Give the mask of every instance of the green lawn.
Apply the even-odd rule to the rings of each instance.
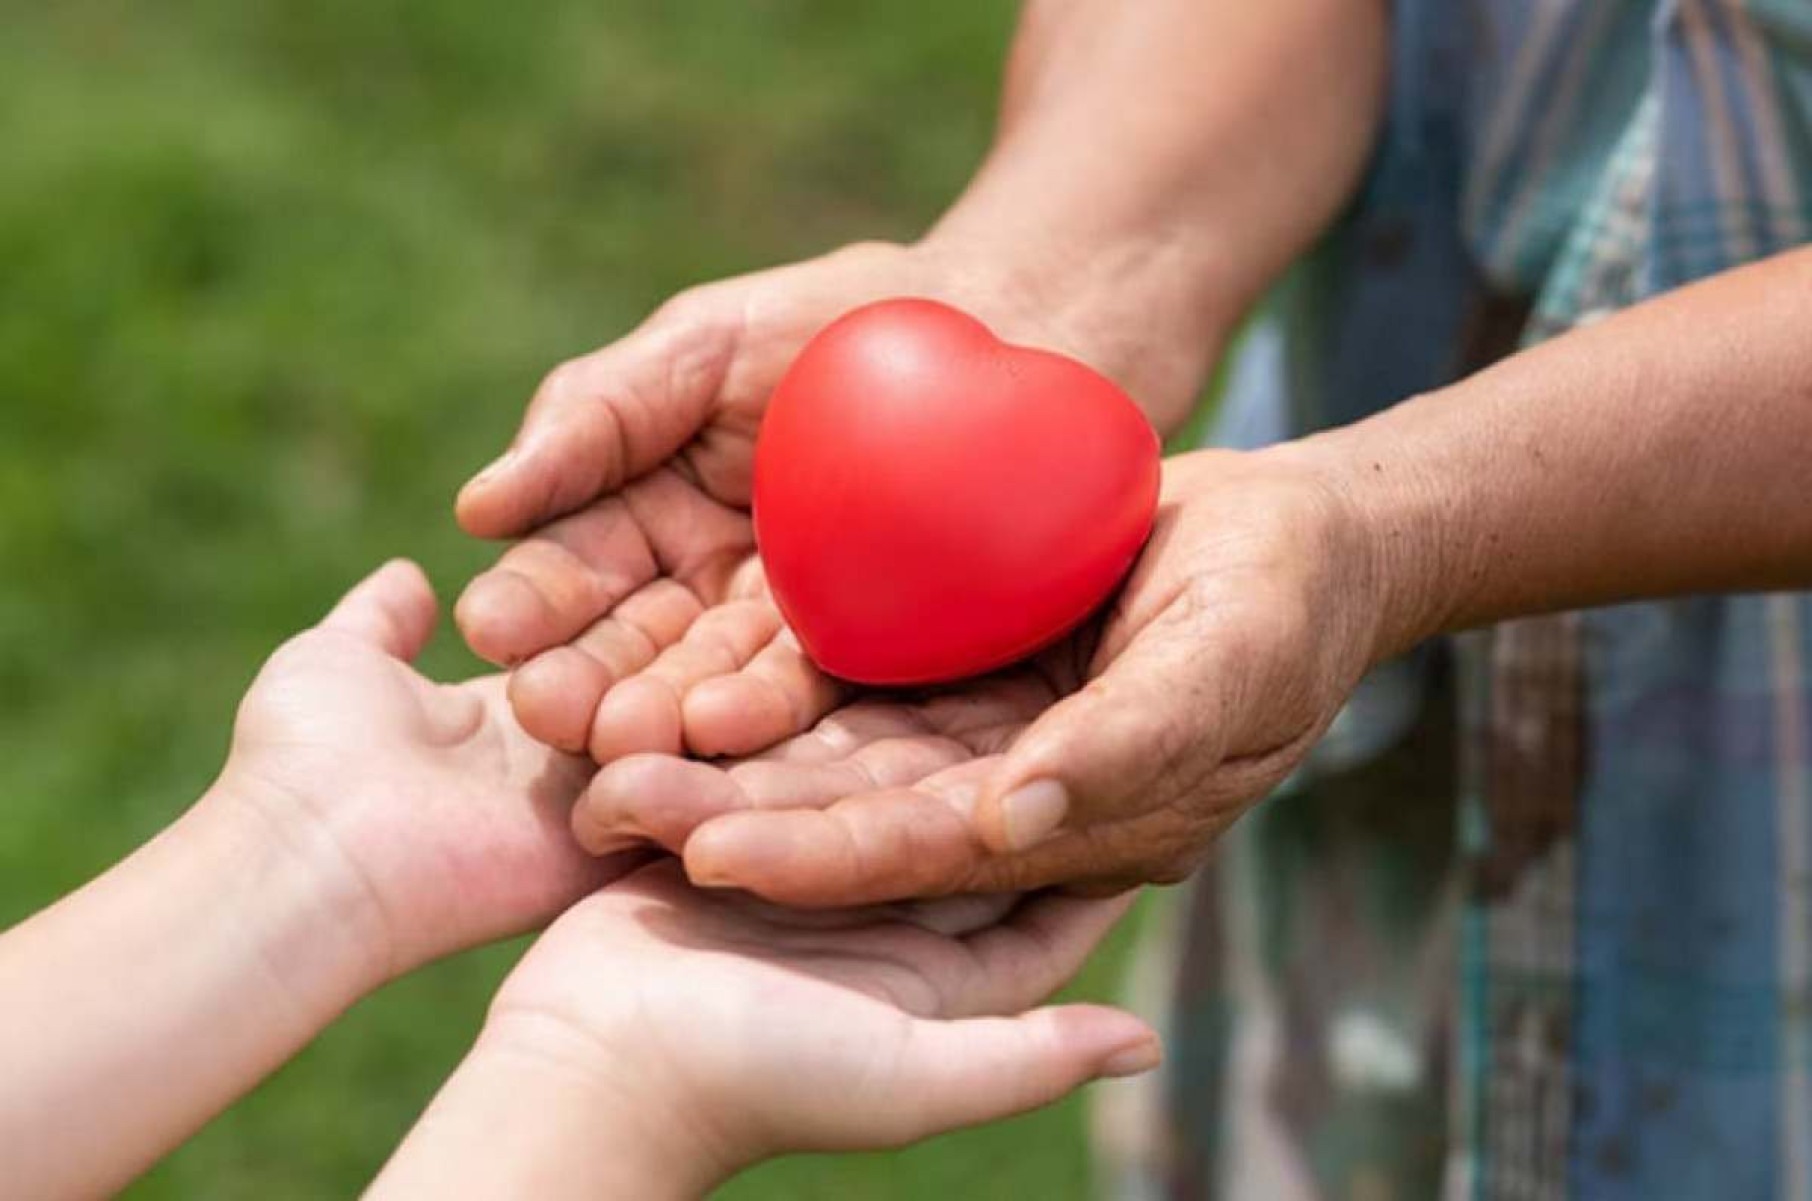
[[[99,870],[175,816],[216,770],[235,701],[261,656],[384,555],[412,554],[450,595],[493,553],[459,535],[448,514],[457,482],[501,445],[543,369],[614,335],[675,288],[870,236],[910,237],[951,193],[986,141],[997,62],[1015,7],[1003,0],[857,5],[840,0],[596,0],[505,5],[481,0],[177,0],[141,7],[97,0],[0,0],[0,765],[0,924],[8,924]],[[369,1176],[458,1054],[514,947],[444,963],[365,1003],[281,1075],[155,1172],[134,1196],[308,1198],[350,1194]],[[1077,1105],[894,1156],[782,1162],[729,1190],[734,1197],[1081,1196],[1087,1189]],[[443,676],[475,668],[453,638],[441,638],[428,661]],[[1112,970],[1098,964],[1089,988],[1100,995]]]

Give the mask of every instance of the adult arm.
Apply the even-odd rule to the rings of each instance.
[[[595,846],[629,831],[650,834],[684,853],[692,877],[798,903],[824,905],[934,892],[1179,880],[1197,866],[1217,836],[1299,764],[1367,668],[1430,635],[1518,615],[1639,598],[1812,586],[1812,518],[1805,450],[1812,442],[1812,251],[1800,250],[1681,290],[1517,355],[1489,371],[1345,429],[1254,453],[1200,452],[1169,460],[1155,536],[1103,627],[1043,664],[1044,695],[1070,693],[1046,708],[1037,690],[998,676],[951,696],[817,734],[768,763],[727,769],[644,756],[605,768],[576,813],[576,828]],[[971,734],[950,724],[965,699],[989,709],[987,728]]]
[[[1301,453],[1349,498],[1387,586],[1383,652],[1430,634],[1545,611],[1695,593],[1812,587],[1812,301],[1812,251],[1800,250],[1714,277],[1519,355],[1467,381],[1301,445]]]
[[[969,309],[1007,339],[1067,351],[1120,381],[1162,431],[1185,419],[1210,366],[1249,302],[1323,229],[1353,189],[1378,129],[1386,67],[1387,10],[1383,0],[1073,0],[1029,3],[1010,59],[998,138],[970,187],[926,236],[911,246],[857,245],[824,258],[685,292],[620,341],[555,369],[540,389],[508,454],[461,493],[458,516],[474,535],[527,536],[466,590],[459,623],[476,652],[516,670],[511,695],[524,728],[553,745],[607,761],[637,750],[740,755],[795,733],[847,698],[803,658],[765,595],[747,516],[753,443],[769,393],[807,338],[848,309],[885,296],[925,295]]]

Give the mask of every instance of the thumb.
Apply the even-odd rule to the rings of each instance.
[[[1157,1035],[1143,1021],[1123,1011],[1101,1006],[1077,1004],[1042,1008],[1017,1017],[915,1022],[898,1062],[898,1074],[888,1090],[901,1108],[892,1116],[899,1141],[914,1141],[942,1132],[1006,1118],[1057,1101],[1076,1088],[1095,1079],[1136,1075],[1155,1068],[1163,1058]]]
[[[976,803],[974,821],[982,841],[996,853],[1017,853],[1038,845],[1062,828],[1078,829],[1096,821],[1133,815],[1157,806],[1154,785],[1184,757],[1217,763],[1224,738],[1225,678],[1181,620],[1172,619],[1147,628],[1094,680],[1081,691],[1053,705],[1016,740]]]
[[[434,592],[421,567],[406,559],[393,559],[351,588],[318,625],[318,629],[349,635],[403,661],[413,661],[429,640],[436,622],[437,608]]]
[[[574,510],[656,468],[689,442],[709,420],[738,342],[732,325],[715,316],[715,305],[676,302],[618,342],[555,368],[540,385],[511,448],[464,486],[455,505],[459,523],[470,535],[490,538],[515,536]]]

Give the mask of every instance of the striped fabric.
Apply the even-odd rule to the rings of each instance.
[[[1357,765],[1327,755],[1241,825],[1196,888],[1174,1006],[1171,1136],[1152,1145],[1170,1196],[1599,1198],[1812,1197],[1812,601],[1784,594],[1636,605],[1509,624],[1370,679],[1343,721],[1348,744],[1383,749]],[[1390,132],[1359,210],[1280,293],[1228,400],[1223,440],[1250,443],[1351,420],[1664,290],[1806,242],[1812,192],[1812,0],[1398,0]]]

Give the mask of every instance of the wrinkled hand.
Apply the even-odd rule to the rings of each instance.
[[[1083,1004],[1026,1011],[1070,979],[1127,904],[1049,897],[1019,903],[972,897],[906,911],[781,913],[741,895],[705,893],[690,887],[671,860],[640,870],[579,904],[539,938],[500,990],[475,1053],[552,1064],[567,1080],[581,1074],[595,1085],[597,1123],[641,1129],[668,1174],[685,1175],[699,1191],[758,1159],[785,1152],[893,1146],[1047,1104],[1092,1078],[1146,1071],[1159,1060],[1155,1035],[1130,1014]]]
[[[603,768],[574,813],[575,831],[599,852],[648,837],[681,854],[694,881],[742,887],[777,901],[816,906],[958,892],[1018,891],[1057,883],[1107,890],[1188,876],[1221,831],[1286,776],[1313,745],[1379,649],[1381,636],[1372,583],[1377,573],[1340,495],[1285,450],[1250,454],[1205,452],[1169,460],[1155,532],[1111,614],[1023,668],[933,695],[863,700],[752,761],[724,765],[637,754]],[[803,692],[778,707],[808,712]]]
[[[211,804],[233,805],[250,814],[277,844],[293,849],[344,918],[334,923],[381,980],[450,951],[538,926],[628,865],[592,859],[574,846],[568,830],[569,807],[588,776],[589,763],[551,750],[523,733],[511,716],[501,676],[444,686],[425,679],[409,665],[433,632],[437,610],[429,584],[416,565],[398,560],[354,587],[319,625],[286,643],[268,660],[240,707],[230,756]]]
[[[1151,411],[1173,421],[1185,413],[1213,349],[1200,338],[1168,335],[1099,288],[1089,304],[1072,295],[1039,296],[1040,286],[983,269],[984,254],[930,240],[910,247],[866,243],[811,261],[695,289],[677,297],[624,339],[556,369],[539,389],[511,451],[465,487],[457,515],[468,532],[485,537],[527,536],[470,585],[458,605],[458,623],[476,653],[514,670],[509,696],[525,729],[549,744],[605,762],[635,751],[728,755],[752,753],[796,732],[846,699],[846,691],[811,668],[767,597],[748,518],[754,442],[769,395],[804,343],[832,320],[860,304],[891,296],[926,296],[964,307],[1009,340],[1074,353],[1119,380]]]
[[[535,396],[512,450],[465,487],[457,511],[467,531],[486,538],[530,534],[469,586],[457,607],[458,623],[475,652],[501,665],[517,665],[510,696],[524,728],[551,745],[607,761],[630,749],[730,753],[768,745],[834,704],[841,693],[814,673],[767,603],[748,514],[754,441],[769,394],[802,345],[829,321],[861,303],[894,295],[929,295],[968,307],[1013,336],[1037,340],[1032,324],[998,288],[983,285],[961,264],[919,248],[864,243],[813,261],[699,288],[675,298],[623,340],[555,369]],[[700,697],[687,695],[692,682],[739,669],[742,675]],[[801,712],[777,708],[782,699],[809,707]]]

